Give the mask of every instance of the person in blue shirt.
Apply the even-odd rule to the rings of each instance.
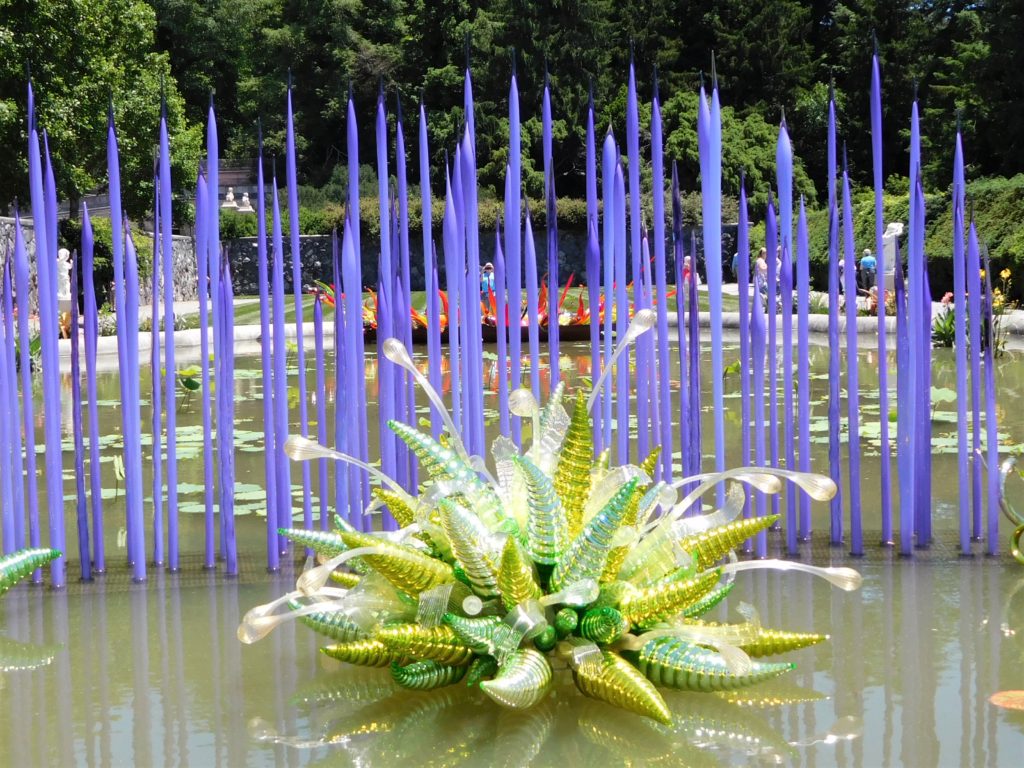
[[[865,249],[860,260],[860,266],[862,285],[862,289],[866,292],[870,292],[876,283],[876,274],[877,262],[876,258],[869,249]]]
[[[489,296],[495,290],[494,271],[493,263],[487,262],[484,266],[481,275],[481,282],[480,286],[481,296],[483,300],[487,301]]]

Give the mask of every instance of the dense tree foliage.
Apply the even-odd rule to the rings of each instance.
[[[345,174],[345,102],[350,87],[358,107],[363,164],[372,163],[374,104],[383,85],[392,126],[398,100],[405,107],[407,143],[414,159],[416,106],[422,96],[429,113],[432,165],[438,175],[464,124],[462,82],[466,60],[472,61],[479,163],[484,196],[500,188],[507,157],[508,77],[516,66],[522,107],[525,181],[529,195],[541,195],[540,103],[546,72],[550,75],[554,116],[556,185],[560,196],[583,196],[584,115],[590,89],[598,109],[598,131],[624,136],[626,77],[632,56],[647,119],[655,72],[660,83],[668,153],[678,161],[686,188],[696,189],[699,172],[693,124],[701,72],[710,76],[713,53],[724,106],[725,190],[736,194],[740,170],[746,170],[757,202],[764,200],[773,175],[775,133],[784,112],[800,162],[795,183],[811,202],[822,200],[827,174],[824,148],[825,108],[830,81],[837,95],[841,132],[855,182],[870,182],[869,86],[873,39],[881,55],[884,86],[885,174],[907,174],[906,131],[915,90],[922,109],[925,183],[931,191],[949,186],[954,115],[960,112],[971,176],[1010,176],[1024,171],[1024,106],[1020,76],[1024,62],[1024,0],[768,0],[755,4],[738,0],[155,0],[0,0],[0,133],[7,147],[24,145],[24,64],[31,59],[40,91],[41,122],[51,131],[65,195],[102,187],[102,129],[108,93],[112,88],[134,166],[127,178],[144,178],[155,129],[160,74],[169,70],[168,91],[182,181],[194,175],[197,141],[211,91],[220,117],[223,153],[228,157],[253,157],[256,119],[262,119],[269,152],[282,151],[285,85],[291,71],[304,184],[335,187]],[[9,153],[1,160],[0,201],[9,200],[24,185],[19,153]],[[145,200],[145,183],[138,190],[136,211]]]
[[[173,172],[181,187],[186,179],[194,179],[199,158],[200,135],[185,122],[184,103],[176,88],[166,53],[155,50],[155,13],[143,0],[0,0],[0,144],[6,149],[0,156],[0,211],[16,197],[27,199],[27,160],[26,77],[29,67],[36,90],[38,123],[48,134],[60,196],[74,205],[83,194],[104,188],[106,175],[106,129],[109,104],[113,100],[122,153],[122,175],[126,209],[131,215],[141,216],[152,206],[152,159],[157,137],[161,88],[166,92],[172,142]]]
[[[974,175],[1011,175],[1024,169],[1020,147],[1024,118],[1019,79],[1024,33],[1024,0],[936,1],[880,0],[768,0],[757,5],[739,0],[373,0],[151,0],[159,15],[159,45],[172,53],[172,66],[194,120],[200,119],[207,90],[215,89],[220,116],[230,128],[226,152],[241,157],[251,156],[254,145],[253,121],[263,116],[271,148],[279,147],[286,71],[293,73],[306,181],[322,185],[344,158],[344,101],[350,83],[359,109],[363,147],[372,147],[374,105],[382,83],[393,115],[396,97],[404,100],[407,116],[422,94],[429,109],[435,168],[454,144],[463,123],[461,86],[465,60],[472,60],[482,178],[486,188],[498,189],[507,157],[507,96],[513,56],[517,67],[524,124],[524,168],[529,192],[540,193],[540,102],[546,68],[550,75],[555,118],[556,172],[560,194],[581,195],[585,110],[591,86],[599,113],[599,128],[623,133],[626,73],[632,52],[643,99],[649,100],[655,67],[659,72],[665,119],[671,127],[667,143],[689,185],[696,183],[698,166],[692,130],[696,88],[702,71],[709,73],[714,50],[730,139],[724,164],[727,188],[736,189],[740,169],[746,169],[762,199],[771,176],[773,134],[783,110],[803,164],[797,186],[814,200],[825,185],[824,112],[829,82],[834,81],[854,179],[866,181],[870,170],[868,119],[869,59],[875,37],[883,61],[887,174],[906,172],[905,135],[915,87],[922,103],[926,180],[931,187],[948,185],[951,140],[959,110]]]

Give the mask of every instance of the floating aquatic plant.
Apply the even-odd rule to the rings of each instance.
[[[806,571],[849,591],[860,587],[860,574],[849,568],[819,568],[786,561],[738,562],[733,549],[777,520],[776,515],[740,520],[745,484],[773,494],[789,479],[819,501],[836,493],[834,483],[821,476],[754,467],[685,479],[676,486],[695,489],[680,500],[675,488],[650,478],[657,456],[635,465],[614,466],[591,456],[589,408],[579,393],[569,416],[561,387],[543,409],[524,394],[509,399],[534,417],[533,442],[521,453],[507,437],[495,440],[493,473],[451,432],[440,442],[406,424],[388,424],[417,457],[428,479],[415,497],[391,491],[375,493],[369,512],[386,505],[403,527],[394,532],[359,533],[339,517],[334,534],[282,529],[281,534],[316,551],[322,563],[303,572],[293,593],[249,611],[238,630],[240,641],[255,642],[282,622],[296,617],[332,641],[322,652],[347,663],[388,668],[396,685],[416,691],[460,684],[476,687],[498,704],[515,710],[533,707],[550,691],[555,670],[569,668],[580,693],[666,723],[672,714],[659,690],[730,691],[776,677],[793,668],[791,662],[753,661],[824,641],[828,636],[764,628],[751,608],[737,624],[712,623],[700,618],[727,596],[737,572],[757,568]],[[293,435],[285,451],[298,461],[326,456],[348,462],[349,458]],[[700,497],[722,482],[728,486],[721,507],[704,515]],[[394,363],[403,364],[405,349],[391,339],[383,348]],[[619,346],[627,345],[649,326],[643,316]]]

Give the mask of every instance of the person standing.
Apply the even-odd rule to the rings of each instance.
[[[876,282],[876,272],[877,262],[876,258],[869,248],[863,251],[860,263],[860,267],[862,282],[862,289],[870,293]]]
[[[488,262],[484,266],[481,275],[481,283],[480,287],[481,297],[485,302],[489,300],[490,295],[494,292],[495,288],[494,275],[494,268],[492,263]]]
[[[766,247],[761,247],[755,263],[754,278],[756,288],[762,299],[763,306],[767,306],[767,295],[768,291],[767,280],[767,273],[768,267],[766,258],[767,254]]]

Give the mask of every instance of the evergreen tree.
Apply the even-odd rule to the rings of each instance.
[[[1010,176],[1024,172],[1024,89],[1021,85],[1024,64],[1024,0],[986,0],[978,9],[988,47],[988,58],[982,67],[982,75],[979,79],[979,94],[988,106],[988,118],[979,118],[976,137],[979,143],[976,154],[979,164],[978,172]],[[965,114],[965,120],[974,118]]]

